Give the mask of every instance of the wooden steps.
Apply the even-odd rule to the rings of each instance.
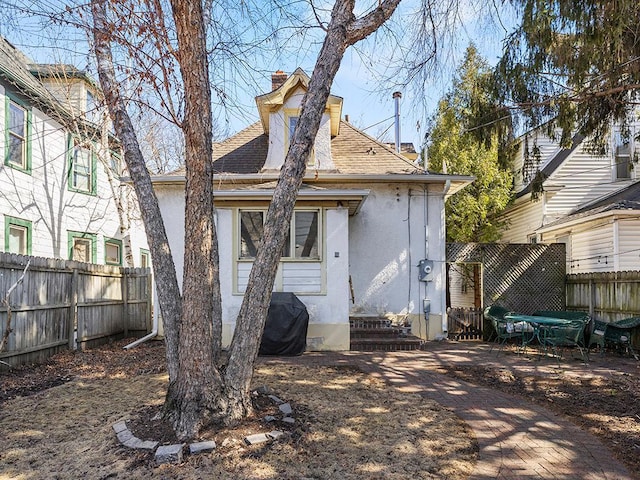
[[[420,349],[423,342],[421,339],[411,334],[411,327],[407,327],[393,324],[389,319],[376,316],[362,316],[350,316],[350,350],[365,351],[397,351],[416,350]]]

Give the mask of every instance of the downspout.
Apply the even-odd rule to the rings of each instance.
[[[446,296],[447,280],[445,277],[444,282],[444,288],[441,289],[442,321],[442,332],[446,335],[448,331],[448,322],[446,304]],[[446,179],[443,191],[443,207],[442,211],[445,212],[444,205],[446,200],[446,196],[451,186],[451,181]],[[445,214],[443,217],[443,233],[445,252],[445,256],[444,260],[446,265],[446,222]],[[446,274],[446,266],[445,267],[445,276]]]
[[[159,325],[157,308],[154,312],[153,319],[152,331],[145,336],[123,347],[123,348],[128,350],[157,336],[158,332],[158,325]]]

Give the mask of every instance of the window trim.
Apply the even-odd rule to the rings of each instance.
[[[151,267],[151,257],[150,252],[149,250],[144,248],[140,248],[140,264],[141,268],[149,268]],[[147,257],[147,263],[146,267],[143,264],[143,257]]]
[[[11,226],[22,227],[26,232],[26,253],[18,253],[25,255],[32,255],[32,222],[27,220],[22,219],[6,215],[4,216],[5,228],[5,232],[4,251],[9,252],[9,237],[10,230]],[[16,252],[10,252],[11,254]]]
[[[295,253],[295,215],[299,212],[316,212],[318,215],[317,227],[318,257],[307,257],[283,256],[279,259],[281,263],[292,262],[300,262],[321,263],[324,261],[323,252],[323,242],[324,228],[323,207],[296,207],[293,212],[291,221],[289,227],[289,253]],[[241,257],[241,212],[261,212],[263,215],[263,222],[266,221],[267,208],[262,208],[258,207],[254,208],[248,208],[238,208],[235,213],[236,225],[235,231],[237,236],[234,240],[235,259],[239,262],[253,262],[256,257]]]
[[[24,102],[15,97],[9,92],[5,90],[5,140],[4,165],[16,170],[29,174],[31,174],[32,170],[32,112],[30,107]],[[25,127],[24,150],[24,161],[23,165],[18,165],[10,161],[9,155],[10,149],[10,107],[12,103],[24,110],[25,114]]]
[[[75,239],[88,239],[91,243],[91,263],[96,264],[97,262],[97,235],[85,232],[72,231],[68,231],[68,256],[69,260],[73,260],[73,251],[74,243]]]
[[[68,190],[74,192],[95,196],[97,192],[97,158],[95,146],[94,142],[89,142],[85,143],[73,135],[69,135],[68,140]],[[90,181],[89,190],[82,189],[74,186],[74,163],[76,148],[88,148],[90,152],[90,169],[89,167]]]
[[[104,261],[105,265],[122,266],[123,252],[123,241],[115,238],[111,238],[105,237],[104,242]],[[107,256],[107,246],[109,244],[118,246],[118,261],[114,262],[108,261]]]

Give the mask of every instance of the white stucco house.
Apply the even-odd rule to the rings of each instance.
[[[640,211],[638,190],[639,170],[637,166],[640,144],[635,138],[640,132],[640,122],[631,122],[629,136],[622,136],[620,127],[614,126],[608,141],[608,154],[592,154],[587,140],[576,135],[570,148],[561,148],[559,144],[538,131],[530,132],[523,141],[514,167],[516,195],[514,204],[501,215],[506,224],[500,241],[506,243],[565,243],[567,254],[567,273],[606,272],[639,269],[638,252],[640,248]],[[540,171],[542,191],[534,201],[531,197],[536,170]],[[539,161],[525,172],[524,153],[527,148]]]
[[[126,244],[131,246],[130,258],[134,266],[149,266],[150,259],[144,230],[139,218],[137,202],[130,187],[121,182],[122,167],[117,140],[103,128],[106,118],[97,105],[101,92],[95,83],[83,72],[70,65],[37,65],[6,40],[0,36],[0,123],[5,129],[0,138],[0,234],[4,235],[0,243],[0,251],[19,254],[68,259],[101,264],[125,265]],[[122,208],[126,222],[121,222],[116,199]],[[129,223],[129,236],[120,229],[123,223]]]
[[[409,160],[342,120],[342,98],[331,95],[328,100],[304,181],[298,197],[290,230],[290,242],[280,262],[274,290],[295,293],[307,307],[310,317],[307,344],[311,350],[349,350],[349,316],[357,313],[401,318],[411,322],[413,333],[430,339],[446,330],[445,297],[445,238],[444,199],[470,182],[471,177],[431,174],[422,170]],[[214,147],[216,225],[218,230],[223,311],[223,345],[229,345],[257,246],[260,241],[263,221],[299,113],[302,98],[308,86],[309,77],[299,69],[289,76],[278,71],[273,77],[272,91],[255,98],[260,120]],[[154,178],[154,187],[160,203],[179,278],[182,274],[184,245],[184,171],[178,170],[172,174]],[[431,261],[432,269],[425,282],[419,279],[418,262],[424,259]]]

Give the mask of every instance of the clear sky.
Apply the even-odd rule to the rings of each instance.
[[[344,98],[343,115],[348,115],[350,122],[371,136],[390,142],[394,141],[393,115],[394,107],[393,92],[399,90],[403,95],[400,103],[401,119],[401,141],[413,142],[417,150],[421,146],[428,117],[434,110],[438,100],[450,85],[450,79],[468,44],[473,41],[480,53],[492,64],[498,59],[507,30],[501,25],[513,25],[510,14],[505,11],[480,12],[477,8],[467,4],[465,0],[456,12],[459,26],[456,36],[440,47],[440,71],[422,88],[401,88],[392,79],[384,78],[390,63],[402,60],[390,44],[384,44],[378,39],[368,39],[366,44],[350,48],[346,53],[331,92]],[[0,33],[38,63],[66,62],[79,68],[92,70],[85,34],[80,31],[59,33],[56,38],[40,27],[38,19],[32,19],[16,11],[11,11],[5,2],[1,1]],[[224,114],[218,114],[218,124],[230,135],[258,120],[254,96],[270,90],[270,74],[279,69],[291,74],[299,66],[311,75],[318,48],[313,45],[300,45],[299,52],[293,55],[282,55],[272,63],[257,66],[258,78],[244,84],[238,77],[234,78],[235,105]],[[409,26],[420,20],[415,16],[420,0],[404,0],[392,20],[394,35],[410,35]],[[326,0],[326,8],[332,3]],[[54,0],[47,5],[56,5]]]

